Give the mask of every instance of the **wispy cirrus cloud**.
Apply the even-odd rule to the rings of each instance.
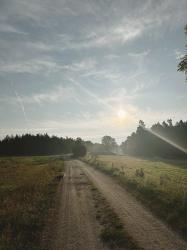
[[[145,50],[141,52],[137,53],[133,52],[129,52],[128,55],[129,56],[133,58],[139,59],[143,59],[149,55],[150,53],[150,49],[146,49],[148,50]]]
[[[0,72],[5,73],[37,73],[42,71],[46,73],[51,72],[57,71],[59,68],[56,62],[55,62],[51,60],[35,58],[35,59],[26,60],[20,61],[20,60],[13,62],[0,62]]]
[[[62,103],[68,100],[70,100],[74,101],[79,104],[82,103],[77,94],[75,90],[72,86],[68,86],[64,87],[60,85],[54,88],[50,89],[49,90],[37,93],[35,93],[29,96],[23,96],[22,98],[22,102],[26,104],[37,104],[58,103]]]
[[[18,91],[14,90],[15,95],[18,103],[20,106],[22,112],[25,120],[27,124],[28,122],[29,124],[29,122],[25,109],[24,105],[21,98],[17,92]]]
[[[52,133],[71,135],[78,135],[86,137],[92,137],[108,133],[118,136],[129,133],[135,128],[137,119],[141,118],[149,122],[172,114],[175,104],[182,111],[186,103],[185,98],[178,98],[177,103],[173,103],[173,97],[182,96],[186,89],[178,83],[180,79],[175,72],[176,66],[167,57],[168,53],[179,58],[181,54],[180,44],[184,44],[182,36],[182,30],[185,23],[187,14],[186,1],[166,0],[100,1],[78,0],[74,1],[64,0],[45,1],[41,0],[8,0],[0,2],[0,85],[1,117],[6,117],[0,121],[5,124],[3,129],[14,127],[20,128],[18,124],[23,123],[22,131],[29,131],[25,128],[24,115],[20,118],[21,103],[25,106],[25,111],[29,110],[29,119],[35,120],[30,127],[30,131],[44,131]],[[119,108],[123,108],[128,115],[126,122],[119,128],[115,118],[115,114]],[[18,96],[11,93],[6,83],[14,80]],[[163,48],[167,45],[167,56]],[[166,112],[163,111],[162,102],[165,106]],[[169,88],[171,96],[167,98]],[[166,73],[168,78],[162,77]],[[17,109],[13,110],[16,103]],[[180,49],[174,51],[175,47]],[[18,101],[20,96],[21,102]]]
[[[24,115],[26,121],[27,120],[28,121],[26,112],[25,111],[25,105],[36,105],[57,104],[61,104],[69,100],[73,101],[77,103],[82,104],[81,98],[80,98],[79,94],[73,86],[63,86],[60,84],[56,85],[54,86],[56,87],[49,88],[45,90],[36,92],[29,95],[18,94],[16,90],[14,85],[12,85],[12,89],[14,93],[14,96],[8,96],[0,97],[0,101],[3,103],[8,103],[14,105],[15,105],[15,103],[19,104],[20,107]]]
[[[0,33],[11,33],[21,35],[27,34],[26,33],[11,25],[7,23],[0,23]]]
[[[59,61],[54,59],[54,58],[47,57],[43,57],[30,59],[21,60],[17,60],[13,62],[7,61],[0,61],[0,73],[26,73],[35,74],[41,72],[44,74],[47,74],[57,72],[63,72],[61,71],[67,72],[71,72],[84,73],[89,71],[95,68],[96,64],[95,60],[90,58],[68,64]]]
[[[95,68],[95,67],[97,63],[93,58],[89,58],[84,60],[83,60],[69,64],[62,65],[61,68],[68,71],[77,72],[84,72],[89,71]]]

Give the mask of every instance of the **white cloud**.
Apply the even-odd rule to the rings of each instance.
[[[3,103],[8,103],[14,105],[18,103],[21,107],[24,113],[24,109],[25,109],[24,105],[37,104],[41,105],[43,104],[62,103],[68,100],[74,101],[77,103],[82,104],[81,98],[73,86],[66,86],[58,85],[53,88],[28,95],[21,95],[16,92],[15,97],[9,96],[0,97],[0,101]]]
[[[41,55],[40,57],[36,55],[33,59],[31,55],[27,54],[25,58],[12,60],[8,59],[4,60],[0,60],[0,73],[27,73],[36,74],[40,72],[44,73],[42,74],[47,74],[61,71],[83,73],[93,70],[97,64],[95,60],[92,58],[81,59],[80,61],[71,62],[68,64],[61,62],[50,56]],[[29,47],[29,45],[38,50],[47,51],[49,51],[53,48],[50,46],[48,46],[42,43],[38,43],[34,44],[30,43],[25,46]]]
[[[146,47],[154,40],[156,33],[163,36],[162,32],[180,27],[182,32],[182,27],[186,20],[187,9],[185,0],[178,1],[170,0],[155,1],[151,0],[133,1],[92,1],[78,0],[74,1],[60,0],[49,1],[37,0],[18,0],[10,1],[6,0],[1,6],[0,13],[0,31],[2,35],[0,41],[0,70],[2,78],[11,77],[11,73],[17,73],[15,80],[22,82],[28,74],[36,74],[28,78],[28,83],[34,84],[29,89],[37,91],[36,83],[30,82],[30,78],[35,79],[41,79],[46,81],[46,89],[24,96],[25,87],[21,83],[19,87],[22,92],[21,100],[26,106],[49,104],[66,103],[72,100],[76,103],[83,103],[88,108],[85,115],[81,112],[70,114],[68,119],[55,121],[41,121],[34,124],[30,131],[47,131],[51,133],[61,133],[67,135],[80,135],[86,137],[92,137],[108,133],[118,136],[126,134],[134,129],[139,118],[143,118],[147,122],[164,118],[173,113],[151,110],[146,110],[146,103],[141,104],[144,108],[137,108],[136,102],[140,95],[146,95],[145,90],[150,87],[153,81],[155,87],[158,76],[151,74],[147,64],[151,51]],[[125,126],[119,128],[114,121],[114,112],[122,106],[129,115],[128,124],[122,124]],[[69,87],[61,86],[58,81],[55,88],[49,90],[50,82],[59,77]],[[3,103],[10,102],[15,105],[16,98],[4,98],[0,100]],[[178,58],[183,54],[178,50],[172,52]],[[96,107],[103,111],[102,115],[95,111]],[[79,119],[72,120],[71,117],[80,115]],[[142,39],[141,44],[137,43],[138,38]],[[28,131],[24,127],[19,131]],[[72,87],[71,78],[75,82]],[[164,90],[160,88],[160,93]]]
[[[12,62],[6,63],[1,62],[0,65],[0,72],[7,73],[37,73],[41,71],[48,72],[56,71],[58,68],[56,63],[52,61],[42,60],[38,59],[35,59],[26,61],[19,62],[19,61],[11,63]]]
[[[178,61],[179,60],[186,55],[179,50],[180,49],[175,49],[174,52],[175,57]]]
[[[54,103],[61,103],[67,100],[69,100],[71,99],[76,101],[77,102],[81,103],[81,101],[79,100],[73,87],[64,87],[59,85],[59,86],[56,87],[45,92],[37,93],[34,94],[29,96],[24,96],[22,97],[22,101],[27,104],[35,104]]]
[[[61,49],[77,49],[75,50],[83,49],[98,48],[115,46],[120,45],[122,45],[128,42],[133,40],[138,37],[141,36],[145,29],[145,28],[141,23],[139,24],[135,24],[134,21],[130,22],[127,24],[120,21],[119,24],[109,27],[108,28],[104,27],[96,28],[97,29],[93,32],[87,31],[85,33],[81,34],[81,39],[79,40],[74,39],[73,37],[69,37],[69,39],[68,44],[65,40],[64,45]],[[62,40],[62,44],[63,46],[63,42]]]
[[[152,1],[145,1],[139,9],[135,9],[133,15],[128,15],[122,14],[120,9],[116,9],[119,13],[119,17],[113,20],[106,25],[105,22],[100,25],[94,26],[94,24],[87,23],[88,25],[80,34],[81,36],[77,40],[72,37],[69,37],[68,42],[64,48],[65,49],[80,49],[99,48],[115,46],[123,45],[140,37],[147,31],[151,34],[153,33],[153,29],[159,28],[164,25],[166,27],[174,27],[181,24],[185,20],[185,16],[187,12],[184,7],[186,1],[182,0],[181,4],[176,3],[176,1],[170,1],[166,0],[161,3],[156,3]],[[90,29],[92,30],[90,33]],[[88,26],[91,25],[91,27]]]
[[[97,67],[99,68],[92,69],[87,72],[83,72],[81,76],[84,77],[88,77],[88,78],[92,77],[96,80],[100,80],[105,79],[109,80],[113,82],[122,80],[123,78],[124,80],[124,74],[119,70],[115,70],[111,68],[110,70],[110,68],[106,68],[106,67],[102,69],[102,67]]]
[[[96,61],[94,59],[88,58],[89,59],[82,60],[78,62],[75,62],[71,64],[61,66],[62,69],[64,69],[75,72],[83,72],[93,70],[91,69],[95,68],[96,64]]]
[[[9,33],[20,34],[18,35],[22,34],[20,35],[26,34],[26,33],[11,25],[7,23],[0,23],[0,32],[7,33]]]
[[[137,59],[141,59],[147,57],[150,53],[150,49],[146,49],[148,50],[145,50],[141,52],[137,53],[131,52],[128,53],[129,56]]]

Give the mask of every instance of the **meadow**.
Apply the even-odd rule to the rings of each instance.
[[[48,210],[51,207],[58,184],[58,178],[54,178],[63,172],[63,160],[58,157],[2,157],[0,160],[0,249],[4,250],[7,249],[11,250],[22,249],[39,249],[43,230]]]
[[[187,161],[164,161],[160,159],[151,160],[135,158],[136,157],[113,155],[87,155],[86,160],[89,163],[100,170],[114,177],[147,206],[159,217],[166,221],[171,226],[182,234],[186,239],[187,229],[187,222],[186,224],[187,216]]]

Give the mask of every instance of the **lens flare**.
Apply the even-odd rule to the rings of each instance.
[[[166,142],[174,147],[178,149],[182,152],[186,154],[187,154],[187,149],[184,148],[171,140],[167,138],[162,135],[161,135],[154,131],[150,129],[146,128],[142,126],[143,129],[149,132],[162,140]]]

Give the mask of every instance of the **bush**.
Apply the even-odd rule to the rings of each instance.
[[[73,157],[77,158],[78,157],[84,157],[86,155],[87,151],[85,146],[81,144],[78,143],[74,146],[73,151]]]
[[[144,177],[144,172],[142,168],[140,169],[136,169],[136,173],[135,171],[136,176],[140,177]]]

